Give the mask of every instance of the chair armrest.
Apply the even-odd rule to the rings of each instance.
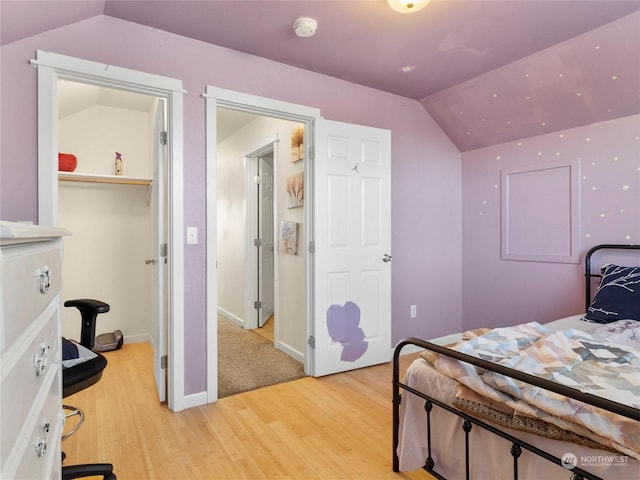
[[[81,329],[80,343],[85,347],[92,350],[94,346],[97,314],[105,313],[110,310],[110,305],[99,300],[89,299],[74,299],[63,302],[65,307],[75,307],[80,311],[82,320]]]
[[[110,308],[109,304],[103,302],[98,300],[90,299],[74,299],[65,301],[64,306],[67,307],[77,307],[81,311],[86,310],[91,312],[100,313],[104,313],[108,312]]]

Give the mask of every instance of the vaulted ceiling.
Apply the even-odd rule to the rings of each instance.
[[[432,0],[422,11],[403,15],[390,9],[385,0],[216,1],[168,0],[0,0],[0,41],[2,45],[99,15],[106,15],[303,68],[417,100],[462,151],[640,113],[640,0],[509,0]],[[291,26],[299,16],[308,16],[319,22],[315,36],[298,39]]]

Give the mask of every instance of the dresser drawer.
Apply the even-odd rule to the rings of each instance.
[[[0,290],[2,294],[0,301],[0,351],[4,350],[7,345],[11,344],[33,319],[37,318],[44,309],[59,292],[61,285],[61,239],[49,242],[24,245],[3,247],[1,251],[0,282]]]
[[[35,398],[42,394],[43,389],[50,390],[55,397],[58,408],[60,408],[61,389],[59,375],[55,377],[55,382],[52,386],[47,383],[51,381],[52,373],[61,370],[60,349],[60,337],[58,327],[59,308],[55,300],[23,333],[14,343],[0,354],[2,365],[0,391],[0,403],[2,407],[2,427],[0,431],[0,458],[6,459],[24,423],[28,422],[29,413]]]
[[[49,479],[60,478],[60,462],[61,458],[60,445],[63,423],[63,415],[55,386],[59,380],[59,374],[52,374],[51,389],[43,391],[40,396],[36,398],[36,403],[42,407],[31,414],[16,443],[22,447],[13,452],[11,460],[16,460],[15,467],[10,464],[11,472],[7,471],[8,477],[16,480]]]

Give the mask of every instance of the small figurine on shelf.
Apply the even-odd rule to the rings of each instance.
[[[117,152],[115,152],[116,157],[115,160],[115,175],[121,176],[123,172],[123,170],[121,154]]]

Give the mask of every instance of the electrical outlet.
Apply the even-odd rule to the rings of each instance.
[[[410,310],[410,317],[413,318],[417,317],[417,306],[415,305],[411,305]]]

